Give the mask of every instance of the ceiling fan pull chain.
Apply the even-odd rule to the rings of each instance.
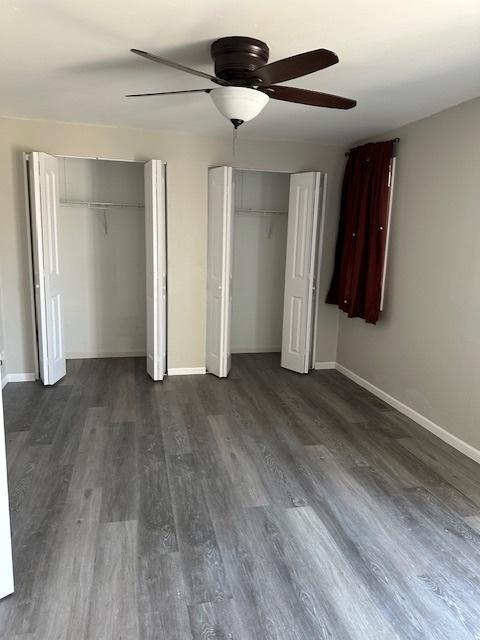
[[[232,155],[235,156],[236,154],[236,145],[237,141],[238,129],[236,128],[233,129],[232,144]]]

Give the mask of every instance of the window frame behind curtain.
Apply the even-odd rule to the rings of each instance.
[[[394,146],[394,154],[391,159],[389,177],[389,198],[387,220],[386,241],[385,246],[383,266],[380,307],[380,312],[384,310],[386,279],[388,260],[389,246],[391,225],[393,202],[393,198],[396,167],[396,146]]]

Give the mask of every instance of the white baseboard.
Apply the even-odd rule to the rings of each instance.
[[[36,377],[35,378],[35,373],[10,373],[5,376],[2,380],[2,388],[10,382],[30,382],[35,381]]]
[[[356,383],[384,401],[397,410],[434,434],[445,442],[469,457],[480,464],[480,450],[479,450],[452,434],[429,419],[374,385],[370,382],[360,376],[337,362],[334,367],[341,373]]]
[[[336,365],[336,364],[333,360],[333,362],[324,361],[322,362],[315,362],[314,365],[314,369],[316,370],[320,370],[335,369]]]
[[[128,352],[73,352],[66,355],[66,360],[83,359],[109,358],[140,357],[145,357],[146,355],[145,351],[132,351]]]
[[[168,368],[168,374],[173,376],[178,375],[189,375],[206,374],[206,367],[193,367],[191,368]]]
[[[281,346],[276,347],[254,347],[256,348],[248,347],[236,347],[231,349],[231,354],[238,354],[261,353],[281,353]]]

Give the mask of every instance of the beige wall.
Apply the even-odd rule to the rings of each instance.
[[[240,132],[236,156],[232,158],[231,138],[209,138],[146,130],[113,128],[15,119],[0,119],[0,266],[4,292],[4,324],[8,373],[33,371],[33,349],[32,344],[23,175],[21,151],[39,150],[52,154],[65,154],[144,160],[155,158],[167,161],[168,211],[169,367],[195,367],[204,365],[205,321],[206,300],[205,295],[207,202],[207,168],[212,165],[227,164],[240,167],[299,171],[315,169],[329,173],[324,270],[320,285],[322,301],[330,278],[337,216],[339,186],[344,163],[343,148],[337,147],[276,142],[251,141],[244,138],[246,130]],[[330,361],[334,359],[337,333],[337,310],[321,303],[317,360]],[[219,128],[226,124],[219,121]]]
[[[5,350],[4,327],[3,317],[4,315],[3,308],[3,304],[2,283],[0,277],[0,357],[1,361],[0,366],[0,377],[3,382],[7,373],[6,362]],[[0,274],[1,277],[1,271]]]
[[[480,449],[480,98],[386,134],[379,139],[400,136],[394,199],[385,310],[378,324],[373,326],[340,314],[340,323],[337,361],[471,445]]]

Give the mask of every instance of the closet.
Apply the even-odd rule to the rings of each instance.
[[[286,255],[288,207],[290,175],[285,173],[234,170],[234,219],[232,285],[232,318],[231,353],[281,352]]]
[[[92,358],[145,355],[146,343],[146,281],[144,187],[143,164],[92,159],[58,158],[60,207],[58,217],[58,233],[64,310],[65,358]]]
[[[281,351],[281,367],[306,374],[313,367],[317,330],[316,282],[321,261],[326,187],[326,175],[319,172],[289,173],[244,170],[223,166],[209,168],[208,211],[206,367],[208,372],[220,377],[227,377],[231,368],[231,353]]]
[[[125,357],[147,355],[147,372],[155,380],[161,380],[166,370],[166,279],[165,168],[161,161],[132,162],[93,158],[57,157],[33,151],[25,157],[27,173],[30,241],[32,249],[33,319],[38,377],[46,384],[54,384],[65,375],[67,358]]]

